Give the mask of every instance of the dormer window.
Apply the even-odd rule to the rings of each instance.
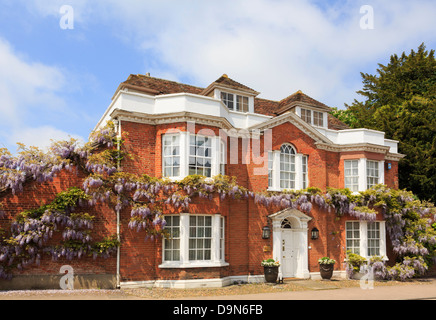
[[[302,108],[301,111],[301,118],[306,122],[310,124],[315,126],[324,127],[324,113],[307,109]]]
[[[249,98],[245,96],[242,96],[231,93],[225,92],[221,92],[221,99],[225,105],[226,105],[229,110],[243,112],[248,112],[249,110]]]

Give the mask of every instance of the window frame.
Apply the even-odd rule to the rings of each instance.
[[[295,190],[296,186],[296,152],[294,148],[289,144],[282,144],[280,151],[280,188],[282,189]]]
[[[193,134],[184,131],[180,131],[175,133],[173,132],[161,134],[161,159],[162,157],[161,166],[161,176],[174,181],[182,179],[189,175],[190,171],[191,137],[194,136],[196,140],[199,137],[204,137],[211,140],[210,152],[210,156],[206,157],[200,155],[194,157],[196,162],[198,158],[202,158],[204,162],[206,158],[211,164],[210,171],[210,175],[205,177],[212,177],[224,172],[226,171],[227,142],[219,136]],[[165,156],[165,139],[171,136],[174,136],[179,135],[179,153],[180,159],[179,164],[180,168],[178,176],[174,175],[174,170],[171,170],[171,176],[168,176],[166,170],[169,166],[165,162],[168,156]],[[200,173],[200,174],[204,173],[204,170]]]
[[[359,182],[360,178],[359,173],[359,159],[346,159],[348,160],[344,160],[344,188],[347,188],[354,192],[358,192],[359,190]],[[347,170],[351,170],[350,175],[347,175]],[[347,178],[350,179],[351,183],[347,183]],[[347,164],[350,164],[350,168],[347,168]],[[354,170],[358,170],[356,174],[354,174]]]
[[[292,144],[288,143],[284,143],[279,150],[268,151],[268,191],[282,191],[286,189],[291,190],[301,190],[306,189],[309,185],[309,176],[310,172],[309,163],[309,158],[307,155],[299,154],[296,149]],[[294,163],[294,169],[293,173],[295,174],[294,179],[295,183],[293,188],[282,188],[281,181],[281,172],[282,174],[281,165],[282,160],[281,154],[281,150],[283,145],[288,145],[294,150],[294,154],[293,154],[295,162]],[[304,161],[306,161],[306,168],[304,165]],[[306,172],[303,170],[306,169]]]
[[[196,214],[182,213],[178,215],[171,214],[163,216],[166,221],[167,217],[176,216],[180,216],[180,255],[179,260],[166,260],[165,250],[170,250],[164,246],[169,242],[166,242],[164,238],[162,241],[162,262],[159,266],[159,268],[190,268],[213,267],[222,267],[230,265],[225,260],[225,218],[219,214]],[[199,256],[196,255],[195,259],[191,259],[193,251],[199,249],[191,247],[192,240],[198,240],[201,239],[210,239],[210,249],[205,249],[210,251],[210,259],[198,259]],[[193,218],[197,221],[202,219],[210,219],[211,223],[209,237],[193,237],[192,234],[193,228],[192,224]],[[198,250],[205,250],[201,248]]]
[[[300,113],[301,111],[301,119],[307,123],[312,125],[312,110],[310,109],[301,108]]]
[[[324,127],[324,113],[322,112],[316,111],[312,111],[312,123],[314,126],[323,127]]]
[[[302,189],[307,189],[309,185],[308,172],[308,157],[307,155],[303,155],[302,158],[302,170]]]
[[[212,258],[211,250],[212,252],[212,216],[196,215],[190,215],[189,220],[189,234],[188,238],[189,246],[188,258],[190,262],[193,261],[210,261]]]
[[[248,113],[250,108],[250,100],[248,96],[230,92],[225,91],[221,91],[220,94],[220,98],[224,105],[231,111],[244,113]]]
[[[180,261],[180,216],[176,215],[172,215],[170,216],[166,216],[165,220],[166,222],[165,230],[167,230],[168,234],[168,238],[163,238],[163,250],[162,248],[163,256],[163,261]],[[177,226],[175,223],[177,220]],[[167,259],[167,254],[169,255]]]
[[[171,173],[170,177],[175,177],[180,176],[181,166],[181,157],[182,159],[181,150],[180,135],[176,134],[167,134],[162,136],[162,175],[167,177],[166,170],[170,169]],[[167,147],[171,147],[171,154],[166,154],[165,150]],[[174,158],[178,157],[179,162],[178,166],[174,165]],[[176,155],[173,154],[174,151],[173,148],[178,148],[178,154]],[[167,159],[171,159],[172,162],[169,166],[166,162]],[[179,175],[175,174],[175,169],[178,168]],[[174,144],[174,138],[176,138],[178,144]],[[166,140],[170,140],[168,145],[166,144]]]
[[[380,183],[380,162],[375,160],[367,160],[366,163],[366,188],[369,189],[374,186]],[[372,173],[377,173],[373,175]],[[374,167],[370,167],[373,166],[374,164]]]
[[[188,163],[188,175],[202,175],[206,177],[212,177],[212,171],[213,149],[212,142],[213,138],[208,136],[190,134],[189,137]],[[195,151],[193,155],[191,152],[193,147]],[[205,165],[209,161],[209,167]],[[202,141],[203,139],[203,144],[198,144]],[[191,164],[192,159],[195,164]],[[191,170],[196,171],[192,173]],[[199,161],[203,162],[202,165]],[[194,140],[194,143],[191,142]],[[209,172],[205,171],[209,170]]]
[[[348,241],[358,241],[359,255],[363,257],[368,259],[374,256],[382,257],[384,260],[388,260],[387,258],[386,243],[386,232],[385,221],[380,221],[378,220],[373,222],[365,221],[353,220],[349,220],[345,222],[345,241],[346,251],[348,252],[349,248]],[[359,232],[359,238],[348,238],[348,229],[347,225],[352,222],[354,227],[358,223],[358,229],[356,228]],[[370,237],[370,233],[375,231],[371,229],[374,225],[378,225],[378,237]],[[378,251],[379,255],[370,255],[374,249]],[[375,243],[377,243],[378,247],[374,246]],[[376,242],[369,241],[371,240],[376,240]],[[352,253],[356,253],[353,249]]]

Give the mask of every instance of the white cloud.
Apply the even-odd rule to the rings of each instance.
[[[361,86],[360,71],[374,72],[378,62],[386,62],[390,55],[415,48],[423,41],[435,43],[436,20],[434,16],[436,5],[435,1],[371,1],[370,5],[374,7],[375,30],[360,30],[360,7],[368,3],[364,1],[255,0],[211,1],[188,0],[182,1],[160,0],[137,1],[99,0],[92,1],[76,0],[70,2],[79,21],[76,25],[84,24],[91,29],[92,24],[102,24],[116,36],[144,53],[146,70],[137,70],[138,73],[151,72],[153,76],[164,77],[169,74],[181,79],[193,79],[197,85],[206,86],[223,73],[261,92],[263,97],[279,100],[300,89],[329,105],[342,106],[344,102],[350,103]],[[59,7],[64,4],[62,0],[38,0],[28,5],[43,15],[57,16]]]
[[[50,144],[50,140],[59,137],[66,137],[68,133],[50,126],[42,126],[42,122],[48,118],[61,115],[67,115],[72,111],[69,111],[61,93],[67,83],[63,70],[58,68],[31,61],[27,57],[15,52],[9,43],[0,38],[0,147],[12,148],[18,142],[28,143],[37,146],[46,146]]]
[[[365,2],[349,1],[335,2],[332,6],[322,9],[309,1],[271,1],[267,0],[210,2],[206,1],[153,1],[141,2],[130,0],[122,1],[105,1],[105,21],[116,25],[117,30],[143,50],[148,60],[153,55],[154,61],[147,61],[148,69],[156,76],[167,73],[196,79],[198,85],[207,85],[223,73],[260,91],[268,98],[280,99],[300,89],[327,103],[341,106],[345,102],[350,103],[355,96],[355,91],[361,87],[360,72],[370,64],[376,68],[378,62],[383,62],[393,53],[405,51],[415,48],[425,39],[436,40],[432,33],[436,26],[433,14],[436,10],[436,3],[429,1],[397,1],[393,3],[374,1],[375,30],[360,30],[360,8]]]
[[[7,142],[9,145],[13,145],[17,143],[22,143],[27,146],[32,146],[44,149],[50,146],[53,141],[69,140],[71,138],[78,140],[81,144],[85,143],[82,137],[76,135],[72,135],[68,133],[58,129],[51,126],[41,126],[39,127],[28,127],[21,129],[17,129],[9,134],[7,138]],[[14,152],[17,150],[11,149],[10,152]]]

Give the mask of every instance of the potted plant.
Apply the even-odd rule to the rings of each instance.
[[[334,265],[336,262],[335,260],[331,259],[328,257],[324,257],[318,260],[318,261],[320,269],[320,274],[323,280],[330,280],[333,274]]]
[[[274,260],[275,259],[266,259],[268,260],[263,260],[261,264],[264,268],[264,271],[265,281],[269,283],[276,283],[277,281],[278,275],[278,271],[280,264],[279,262]]]

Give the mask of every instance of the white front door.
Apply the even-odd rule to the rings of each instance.
[[[299,253],[299,237],[298,232],[294,231],[290,229],[282,229],[282,244],[281,248],[282,258],[281,256],[282,275],[284,278],[289,277],[295,277],[297,270],[297,264]]]

